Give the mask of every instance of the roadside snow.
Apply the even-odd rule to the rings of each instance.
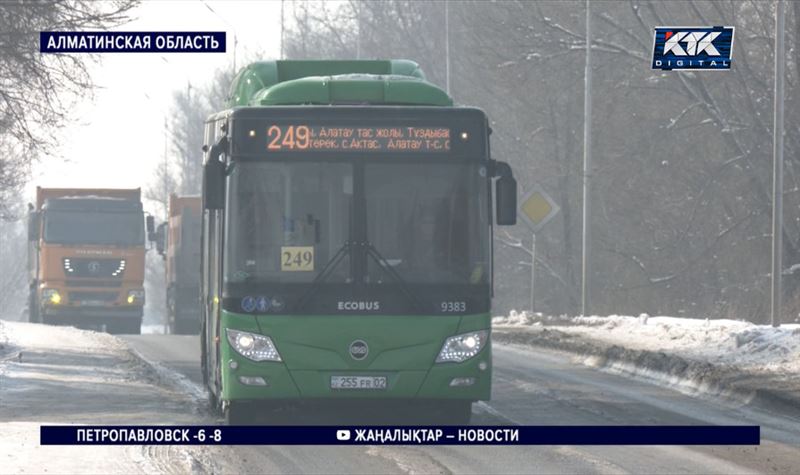
[[[777,328],[732,320],[693,319],[663,316],[651,317],[643,313],[638,317],[629,316],[545,317],[540,314],[520,313],[512,311],[510,315],[493,318],[494,328],[511,330],[527,327],[558,326],[558,331],[581,339],[615,345],[628,349],[677,354],[684,358],[732,367],[749,372],[758,372],[800,376],[800,324],[787,324]]]
[[[654,317],[644,314],[637,317],[616,315],[579,317],[548,316],[511,311],[511,315],[493,318],[494,342],[561,350],[577,356],[575,362],[604,371],[642,379],[692,395],[715,397],[746,404],[752,403],[771,410],[796,414],[800,404],[800,324],[789,324],[776,328],[741,321],[679,318],[662,316]]]
[[[187,473],[193,470],[192,458],[183,447],[156,448],[145,446],[39,446],[39,426],[45,424],[97,424],[114,425],[137,424],[195,424],[199,422],[189,397],[158,385],[150,369],[129,352],[124,342],[108,334],[74,329],[0,320],[0,473]]]
[[[141,329],[141,334],[166,334],[165,330],[164,325],[160,324],[142,324]]]

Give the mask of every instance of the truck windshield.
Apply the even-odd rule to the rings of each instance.
[[[139,212],[93,212],[58,210],[51,210],[44,213],[44,241],[50,243],[71,244],[116,245],[124,246],[139,245],[144,245],[144,231],[143,214]]]
[[[350,162],[278,162],[266,163],[238,162],[231,175],[228,200],[225,271],[226,282],[241,282],[310,283],[327,267],[325,282],[345,283],[360,280],[366,283],[393,282],[386,266],[390,267],[407,283],[480,284],[488,280],[488,209],[485,170],[479,163],[393,163],[367,164],[360,170]],[[362,271],[351,263],[354,252],[367,252],[364,246],[371,246],[375,252]],[[354,247],[348,247],[348,242],[359,243]],[[382,266],[377,259],[384,259]]]

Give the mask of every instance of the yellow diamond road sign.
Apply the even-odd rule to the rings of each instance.
[[[537,232],[551,219],[558,213],[559,207],[551,197],[546,194],[542,188],[536,185],[523,196],[518,207],[518,214],[531,228],[533,232]]]

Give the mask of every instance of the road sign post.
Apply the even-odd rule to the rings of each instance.
[[[531,265],[531,284],[530,303],[531,313],[533,314],[535,307],[535,270],[536,248],[536,234],[532,232],[532,237],[531,252],[532,256]]]
[[[522,220],[528,224],[532,231],[531,246],[531,284],[530,303],[531,313],[535,312],[535,272],[536,250],[536,233],[551,219],[557,214],[560,209],[553,199],[548,195],[544,191],[540,186],[534,185],[523,197],[520,201],[518,209],[518,214]]]

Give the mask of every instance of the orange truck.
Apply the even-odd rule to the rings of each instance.
[[[145,223],[140,189],[77,189],[37,187],[36,207],[29,205],[28,239],[29,243],[29,321],[57,325],[93,326],[104,325],[109,333],[140,334],[145,298],[143,283],[145,268],[145,231],[153,235],[153,220],[149,215]]]
[[[198,334],[200,325],[199,284],[200,280],[200,262],[201,200],[199,196],[179,196],[172,193],[169,198],[167,222],[160,224],[156,233],[156,247],[165,260],[166,274],[166,292],[167,314],[170,332],[174,334]]]

